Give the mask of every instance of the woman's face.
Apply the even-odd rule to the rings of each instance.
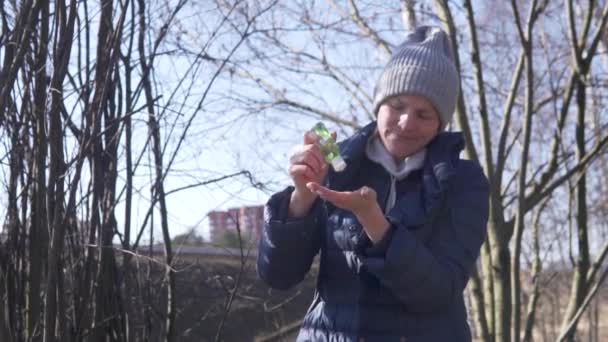
[[[396,160],[400,160],[417,152],[425,146],[438,134],[440,123],[439,115],[430,101],[426,97],[415,95],[398,95],[387,99],[379,108],[377,118],[377,126],[379,135],[384,145],[389,152]]]

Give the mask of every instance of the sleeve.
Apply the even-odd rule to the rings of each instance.
[[[480,167],[476,164],[475,168],[455,182],[448,195],[446,217],[442,217],[430,242],[426,245],[414,236],[413,232],[399,222],[391,222],[391,228],[383,240],[368,250],[363,262],[369,272],[373,274],[387,287],[392,290],[395,295],[411,312],[431,312],[439,310],[452,303],[457,296],[461,296],[477,259],[486,235],[489,205],[489,188],[487,180]]]
[[[321,243],[321,223],[320,216],[322,207],[320,199],[316,201],[308,215],[297,219],[288,219],[288,212],[289,202],[293,187],[288,188],[272,196],[267,203],[265,209],[265,220],[259,243],[257,261],[257,271],[260,278],[271,288],[286,290],[300,282],[309,271],[315,256],[319,251]]]

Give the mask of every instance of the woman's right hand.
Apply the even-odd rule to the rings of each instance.
[[[306,185],[310,182],[321,183],[324,179],[328,172],[328,165],[319,146],[319,137],[315,134],[307,131],[304,135],[304,144],[295,147],[289,159],[289,173],[295,188],[291,196],[289,208],[289,217],[301,217],[307,214],[315,200],[317,195],[309,190]],[[335,133],[331,134],[336,139]]]

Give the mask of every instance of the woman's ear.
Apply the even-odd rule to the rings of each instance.
[[[377,126],[372,133],[370,137],[371,138],[379,137],[379,132]]]

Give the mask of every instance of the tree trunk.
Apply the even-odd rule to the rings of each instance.
[[[149,75],[149,70],[152,66],[147,64],[144,46],[144,39],[146,30],[145,9],[145,0],[139,0],[140,28],[139,39],[138,43],[139,47],[140,60],[143,76],[143,84],[146,101],[146,107],[148,111],[148,123],[150,135],[152,138],[152,145],[154,160],[155,171],[154,198],[157,199],[160,205],[160,215],[163,238],[165,257],[165,281],[167,285],[167,293],[165,333],[163,337],[163,342],[172,342],[175,338],[175,320],[177,307],[176,302],[175,273],[172,267],[173,260],[173,256],[167,216],[168,212],[165,197],[164,182],[162,150],[160,132],[156,111],[154,107],[154,98],[152,94],[152,87]]]
[[[587,276],[590,266],[590,254],[588,237],[586,187],[586,178],[585,173],[581,173],[578,181],[576,185],[576,217],[577,239],[578,244],[577,249],[576,260],[571,288],[570,299],[563,320],[561,329],[563,332],[582,304],[588,289]],[[577,159],[580,161],[585,154],[585,122],[586,100],[586,87],[583,79],[585,75],[579,75],[576,85],[577,92],[576,96],[577,112],[576,137]],[[576,331],[576,326],[565,336],[565,341],[573,342]]]
[[[45,127],[47,87],[46,72],[46,58],[48,54],[49,12],[48,3],[41,9],[40,30],[40,37],[36,59],[36,66],[34,102],[35,106],[34,111],[36,119],[35,126],[35,136],[36,142],[35,151],[35,185],[32,195],[32,207],[29,239],[30,243],[29,280],[28,299],[27,338],[34,342],[43,340],[43,327],[41,317],[43,310],[41,295],[41,284],[44,280],[44,272],[43,261],[46,257],[49,227],[49,218],[51,214],[48,210],[46,180],[47,141]]]

